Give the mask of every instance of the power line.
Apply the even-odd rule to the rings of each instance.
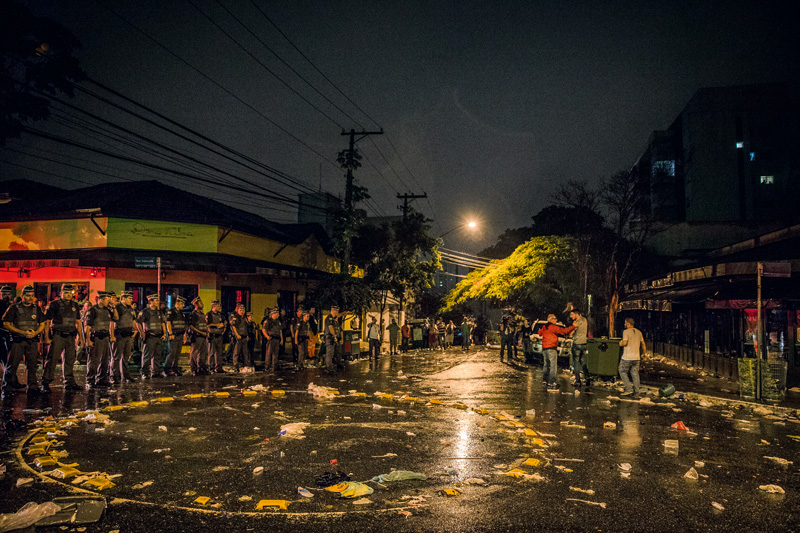
[[[281,35],[320,75],[350,103],[373,123],[380,128],[380,124],[375,120],[365,111],[360,107],[348,96],[329,78],[312,62],[310,58],[306,56],[260,7],[256,4],[254,0],[250,0],[251,3],[261,14]]]
[[[485,261],[493,262],[497,260],[464,252],[451,249],[444,247],[440,247],[439,250],[448,252],[454,255],[458,255],[465,256],[470,258],[474,258]]]
[[[104,0],[98,0],[99,4],[152,42],[205,79],[210,82],[230,96],[264,119],[279,130],[318,156],[327,163],[331,165],[336,166],[334,162],[324,155],[265,115],[253,106],[207,75],[177,54],[129,20],[113,9],[106,5]]]

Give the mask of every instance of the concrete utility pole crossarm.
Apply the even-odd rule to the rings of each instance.
[[[420,195],[407,193],[405,194],[397,194],[397,198],[403,201],[403,205],[398,207],[403,213],[403,220],[404,222],[407,218],[409,207],[409,200],[428,198],[426,192]]]

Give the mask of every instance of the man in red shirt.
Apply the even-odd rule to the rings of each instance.
[[[557,318],[553,313],[547,316],[547,323],[538,331],[542,338],[543,362],[543,379],[549,389],[556,390],[558,389],[556,378],[557,368],[558,340],[559,336],[567,336],[575,329],[575,325],[568,327],[562,327],[557,325]]]

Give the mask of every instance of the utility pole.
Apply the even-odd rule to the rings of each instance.
[[[407,218],[409,207],[409,200],[428,198],[426,193],[419,195],[407,193],[402,195],[397,193],[397,197],[399,200],[403,200],[403,206],[398,206],[398,209],[401,209],[403,213],[403,221],[405,222]]]
[[[368,135],[383,135],[383,130],[372,132],[364,131],[356,132],[353,128],[348,132],[341,131],[341,135],[345,136],[349,136],[349,147],[344,166],[347,170],[346,178],[345,201],[345,210],[348,216],[352,216],[353,212],[353,169],[358,167],[356,158],[355,143]],[[351,246],[350,237],[346,237],[342,271],[349,274]],[[360,136],[356,140],[356,135]]]

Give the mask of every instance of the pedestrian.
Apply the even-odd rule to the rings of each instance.
[[[373,315],[367,329],[367,334],[369,346],[369,358],[372,359],[374,353],[375,362],[377,361],[381,351],[382,338],[382,333],[381,328],[378,324],[375,316]]]
[[[133,291],[121,291],[120,300],[116,307],[116,321],[112,322],[111,329],[112,336],[115,340],[112,344],[110,376],[114,384],[125,382],[130,383],[134,381],[132,374],[127,366],[132,354],[136,332],[134,325],[137,313],[132,304]]]
[[[10,347],[10,338],[9,333],[2,325],[2,317],[7,309],[12,305],[13,289],[9,286],[4,286],[0,288],[0,374],[4,373],[6,367],[8,363],[8,359]]]
[[[255,373],[256,353],[256,344],[257,336],[260,336],[260,329],[253,319],[253,313],[249,311],[245,314],[248,338],[247,340],[247,344],[250,366]]]
[[[330,313],[325,320],[324,334],[325,336],[325,369],[329,372],[334,372],[334,363],[341,365],[341,352],[343,340],[342,334],[341,325],[338,319],[339,310],[338,306],[331,306]]]
[[[445,333],[445,345],[447,349],[453,346],[454,337],[455,329],[455,325],[451,319],[446,326]]]
[[[186,301],[184,297],[177,295],[175,301],[175,306],[166,312],[165,322],[167,330],[169,342],[169,354],[165,362],[165,373],[169,376],[178,376],[182,374],[179,368],[179,361],[184,343],[186,330],[186,319],[183,311]]]
[[[204,375],[210,374],[207,364],[208,354],[208,344],[209,330],[206,316],[204,313],[204,305],[202,299],[198,296],[191,301],[194,308],[189,318],[188,329],[189,340],[191,344],[190,349],[190,371],[193,376]]]
[[[435,351],[437,347],[438,329],[437,325],[434,319],[431,318],[429,323],[428,338],[428,347],[430,351]]]
[[[34,395],[40,391],[37,382],[37,373],[39,353],[38,346],[38,337],[44,330],[46,326],[46,320],[34,302],[35,297],[33,286],[27,284],[22,291],[22,301],[9,305],[2,318],[3,328],[11,334],[12,339],[9,352],[8,363],[5,368],[3,378],[3,393],[8,394],[25,388],[19,382],[17,378],[17,369],[24,358],[27,370],[27,392]]]
[[[208,364],[209,370],[218,373],[226,373],[223,368],[224,350],[224,340],[223,336],[226,329],[224,315],[222,312],[220,300],[211,300],[211,309],[206,315],[206,320],[208,327]]]
[[[268,345],[265,355],[265,371],[271,374],[275,373],[280,351],[280,346],[284,343],[283,334],[283,327],[279,318],[280,314],[277,307],[271,310],[270,315],[262,323],[262,332]]]
[[[166,377],[161,364],[162,347],[166,332],[166,327],[163,314],[160,309],[159,294],[151,294],[147,296],[148,304],[139,314],[136,320],[137,327],[143,343],[142,349],[141,376],[142,380],[161,376]]]
[[[107,292],[101,291],[97,293],[97,304],[90,309],[86,320],[85,331],[86,343],[91,349],[86,365],[86,389],[110,386],[110,378],[109,374],[111,355],[111,343],[117,340],[111,336],[111,326],[113,319],[113,312],[110,307],[110,299]]]
[[[548,389],[554,390],[558,389],[556,378],[557,373],[558,341],[559,336],[566,336],[574,330],[576,326],[564,327],[557,325],[557,318],[555,314],[549,314],[547,318],[547,323],[538,331],[542,338],[543,362],[543,379]]]
[[[407,353],[409,349],[410,340],[411,332],[411,328],[408,322],[406,320],[401,329],[401,334],[402,338],[401,345],[401,349],[402,353]]]
[[[297,309],[295,316],[291,317],[289,324],[290,340],[292,347],[292,358],[294,366],[297,368],[299,357],[299,347],[296,342],[296,331],[303,319],[303,308],[299,306]]]
[[[531,338],[533,332],[528,320],[524,318],[522,327],[520,329],[520,335],[522,340],[521,345],[522,343],[523,354],[526,364],[533,364],[533,344]]]
[[[424,351],[428,349],[429,345],[429,335],[430,325],[429,320],[427,317],[422,324],[422,350]]]
[[[468,351],[470,347],[471,335],[472,328],[470,322],[465,315],[461,324],[462,343],[462,347],[463,351]]]
[[[316,316],[316,307],[309,307],[309,324],[310,332],[308,345],[309,355],[309,359],[316,359],[317,345],[319,341],[319,323]]]
[[[310,313],[301,310],[301,321],[296,325],[294,333],[295,336],[294,341],[298,348],[298,357],[297,370],[305,370],[308,350],[310,331]]]
[[[619,344],[625,348],[618,368],[625,390],[620,396],[633,397],[638,397],[640,386],[639,370],[640,364],[641,354],[646,352],[646,345],[641,331],[634,327],[634,318],[625,318],[625,328],[622,339]]]
[[[398,342],[400,327],[399,327],[395,318],[392,318],[391,323],[387,328],[389,335],[389,341],[390,355],[394,355],[398,353]]]
[[[247,373],[250,369],[248,364],[250,361],[250,356],[247,343],[248,337],[247,324],[245,314],[245,305],[239,302],[229,320],[231,332],[233,336],[232,341],[234,343],[233,358],[234,373],[239,372]]]
[[[500,350],[500,361],[503,362],[504,356],[504,351],[507,350],[509,362],[517,357],[516,348],[516,325],[514,321],[511,317],[504,315],[502,318],[500,328],[501,345]]]
[[[285,309],[280,309],[279,317],[283,330],[282,340],[279,349],[279,356],[283,356],[285,353],[285,344],[286,340],[291,338],[291,328],[290,317],[287,316]]]
[[[41,388],[42,393],[50,393],[49,383],[55,378],[55,368],[57,361],[61,359],[63,382],[65,390],[78,390],[82,387],[77,385],[74,376],[74,366],[76,358],[76,336],[83,345],[83,338],[80,319],[80,307],[74,300],[74,286],[70,284],[63,284],[61,288],[60,297],[49,304],[45,313],[45,319],[49,322],[44,331],[50,330],[51,341],[48,352],[45,354]]]
[[[441,317],[439,317],[436,323],[436,327],[437,341],[438,347],[443,351],[445,350],[446,340],[446,325]]]
[[[588,322],[579,309],[573,308],[570,312],[570,317],[575,328],[572,335],[573,342],[572,347],[572,355],[575,381],[574,384],[579,387],[584,383],[588,388],[591,384],[587,363],[588,352],[587,347],[587,340]]]

